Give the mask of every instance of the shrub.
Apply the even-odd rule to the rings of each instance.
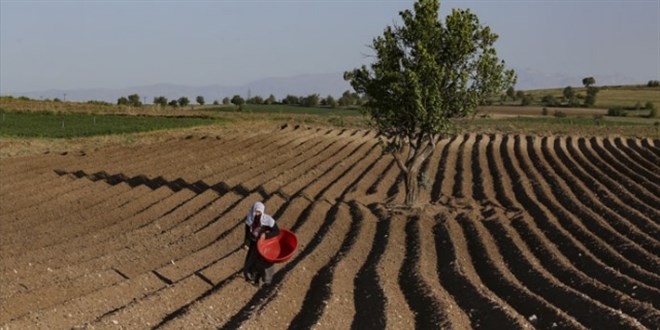
[[[548,109],[545,107],[543,107],[542,111],[542,115],[545,116],[549,115],[548,114]]]
[[[644,108],[648,110],[654,110],[655,108],[655,106],[653,102],[649,101],[647,101]]]
[[[608,116],[619,117],[625,117],[627,114],[621,107],[617,106],[618,107],[613,107],[608,109]]]
[[[649,82],[648,80],[647,87],[660,87],[660,81],[656,80],[650,80]]]
[[[658,117],[657,109],[654,106],[651,110],[650,108],[649,116],[650,118],[654,118]]]
[[[559,118],[563,118],[567,117],[566,113],[565,113],[562,111],[555,111],[554,114],[555,117]]]
[[[555,97],[552,95],[545,95],[542,99],[542,103],[547,106],[555,106],[559,104]]]

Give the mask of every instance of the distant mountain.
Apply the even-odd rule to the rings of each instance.
[[[299,96],[305,96],[316,93],[323,97],[331,95],[337,98],[346,90],[352,90],[350,84],[344,80],[341,73],[331,73],[329,74],[309,74],[290,77],[269,78],[258,80],[242,86],[225,86],[221,85],[193,86],[170,84],[166,83],[117,89],[96,88],[92,89],[71,89],[67,90],[53,89],[48,90],[18,93],[12,93],[13,96],[25,96],[35,99],[50,99],[57,98],[75,101],[99,100],[115,103],[119,97],[137,93],[150,104],[155,96],[164,96],[171,100],[184,96],[188,97],[192,103],[198,95],[203,96],[208,103],[238,94],[245,98],[249,95],[254,96],[259,95],[265,98],[272,94],[281,99],[288,94]],[[582,85],[582,77],[559,73],[548,73],[528,68],[526,69],[515,69],[518,76],[516,90],[527,90],[553,88],[562,88],[568,86],[578,87]],[[612,85],[643,84],[628,76],[616,74],[612,75],[593,75],[597,86]]]
[[[338,98],[346,90],[352,90],[349,83],[343,80],[342,73],[332,73],[330,74],[309,74],[290,77],[268,78],[252,82],[242,86],[224,86],[220,85],[194,86],[171,84],[166,83],[117,89],[100,88],[86,89],[69,89],[65,90],[57,89],[17,93],[10,93],[14,96],[25,96],[35,99],[52,99],[56,98],[74,101],[85,101],[94,100],[105,101],[114,103],[120,97],[138,93],[147,103],[151,103],[156,96],[164,96],[170,99],[177,99],[185,95],[194,103],[197,96],[203,96],[208,103],[238,94],[245,98],[249,95],[254,96],[259,95],[266,98],[273,93],[279,100],[289,94],[299,96],[305,96],[316,93],[323,97],[330,95]]]

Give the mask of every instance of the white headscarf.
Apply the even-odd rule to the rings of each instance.
[[[254,221],[255,214],[257,211],[261,212],[260,225],[263,226],[273,227],[276,221],[269,215],[265,214],[265,205],[261,202],[256,202],[251,208],[246,217],[245,221],[246,225],[251,226]]]

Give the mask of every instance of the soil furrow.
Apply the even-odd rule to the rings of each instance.
[[[577,148],[581,157],[592,164],[598,171],[602,171],[610,180],[615,182],[619,189],[623,188],[648,205],[652,207],[655,205],[660,205],[660,191],[654,186],[649,185],[645,179],[639,177],[631,179],[618,171],[618,167],[611,167],[613,160],[602,160],[603,151],[595,148],[594,152],[588,147],[584,139],[577,139],[576,143],[574,138],[568,137],[566,142],[570,153],[574,155],[578,153],[575,149],[577,143]],[[638,183],[637,179],[641,180]]]
[[[644,153],[643,149],[639,148],[635,141],[629,139],[625,142],[620,138],[614,138],[614,143],[612,143],[611,138],[601,140],[601,142],[610,153],[615,157],[619,155],[625,155],[626,159],[621,158],[625,165],[631,166],[632,170],[639,173],[654,183],[660,182],[660,176],[658,175],[660,171],[660,159],[649,153]],[[591,139],[592,144],[598,142],[594,139]],[[657,161],[654,164],[653,161]]]
[[[468,249],[473,261],[473,265],[480,278],[486,286],[524,317],[535,327],[543,329],[553,328],[560,329],[578,329],[584,327],[573,318],[551,304],[543,297],[531,291],[512,274],[505,262],[493,238],[480,221],[473,219],[459,222],[462,227],[467,239]],[[494,213],[482,221],[497,221],[502,222],[509,221],[501,211],[498,215]]]
[[[629,261],[653,273],[660,272],[660,266],[655,256],[640,248],[636,243],[621,235],[603,221],[602,214],[597,215],[586,210],[590,209],[583,204],[575,202],[580,198],[572,194],[569,187],[558,182],[552,172],[548,169],[546,164],[536,154],[533,144],[523,140],[520,136],[515,136],[514,141],[514,153],[526,175],[537,183],[533,188],[541,201],[547,201],[546,205],[557,214],[557,218],[567,219],[571,217],[576,218],[571,222],[577,224],[576,228],[582,237],[591,236],[609,246]],[[539,173],[545,173],[542,179]]]
[[[639,201],[639,199],[629,193],[624,191],[608,178],[598,174],[596,170],[583,159],[575,154],[571,154],[571,149],[565,144],[565,140],[555,139],[553,145],[554,153],[570,171],[572,176],[578,178],[589,187],[590,190],[598,194],[604,200],[615,200],[611,203],[616,203],[617,198],[622,203],[617,203],[616,211],[630,221],[634,222],[638,227],[643,228],[648,227],[657,229],[660,222],[653,220],[653,213],[658,213],[647,205]]]
[[[632,268],[633,273],[639,270],[632,267],[626,260],[620,260],[616,255],[608,254],[603,255],[607,250],[595,250],[595,248],[588,249],[584,244],[589,243],[588,240],[578,240],[571,235],[559,222],[567,223],[566,222],[551,215],[551,212],[542,204],[531,198],[534,196],[533,188],[525,188],[522,184],[514,185],[514,192],[517,198],[522,204],[526,205],[526,211],[532,217],[530,217],[548,239],[554,244],[574,263],[588,263],[598,268],[603,272],[609,273],[613,271],[612,267],[613,263],[619,269],[627,269]],[[504,138],[501,150],[507,174],[513,182],[523,182],[519,174],[521,170],[515,168],[510,157],[506,143],[508,138]],[[576,225],[569,223],[569,227]],[[597,245],[601,244],[595,240]],[[620,274],[614,276],[622,277]]]
[[[519,174],[529,179],[523,181],[529,186],[527,194],[532,193],[541,205],[536,205],[529,195],[523,197],[523,193],[517,195],[522,204],[527,206],[527,210],[536,209],[536,213],[545,212],[558,221],[558,223],[574,237],[587,246],[592,253],[605,260],[610,265],[617,265],[621,270],[632,277],[639,278],[651,285],[658,285],[660,278],[653,273],[642,268],[621,255],[620,252],[604,242],[598,237],[585,228],[581,221],[568,211],[557,201],[554,196],[544,189],[542,182],[533,172],[527,163],[520,151],[518,140],[515,140],[510,152],[514,155],[510,155],[502,156],[510,162],[515,158],[519,164],[520,170]]]
[[[598,214],[604,217],[610,225],[616,228],[621,234],[637,241],[638,243],[651,251],[656,251],[658,242],[654,237],[657,237],[660,232],[660,227],[651,222],[641,215],[627,208],[625,204],[605,190],[584,173],[569,162],[562,162],[557,159],[557,155],[551,152],[549,146],[552,142],[548,142],[548,138],[543,138],[541,147],[540,148],[546,161],[574,194],[583,204],[587,205]],[[591,197],[591,194],[595,194],[598,200]],[[577,176],[581,180],[575,180]]]
[[[435,246],[438,260],[437,265],[437,275],[442,282],[443,286],[454,298],[459,307],[468,314],[471,328],[501,328],[512,329],[531,328],[530,324],[513,313],[507,304],[494,296],[489,290],[483,288],[480,280],[474,274],[466,245],[462,246],[459,242],[465,238],[457,222],[472,221],[460,214],[457,219],[445,216],[439,219],[442,223],[435,224],[432,228],[435,239]]]

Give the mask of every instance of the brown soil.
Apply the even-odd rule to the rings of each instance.
[[[0,161],[0,329],[65,328],[91,329],[102,328],[305,328],[326,329],[367,328],[515,328],[656,328],[660,321],[660,150],[655,140],[465,134],[441,142],[423,169],[419,207],[412,211],[395,207],[405,199],[401,174],[391,155],[382,154],[374,133],[366,130],[276,126],[262,122],[259,127],[207,128],[192,134],[144,135],[144,141],[94,147],[95,142],[74,142],[70,149],[38,155],[3,157]],[[294,230],[300,242],[294,258],[278,266],[272,285],[257,288],[243,280],[241,270],[244,259],[242,221],[251,204],[261,199],[282,228]]]

